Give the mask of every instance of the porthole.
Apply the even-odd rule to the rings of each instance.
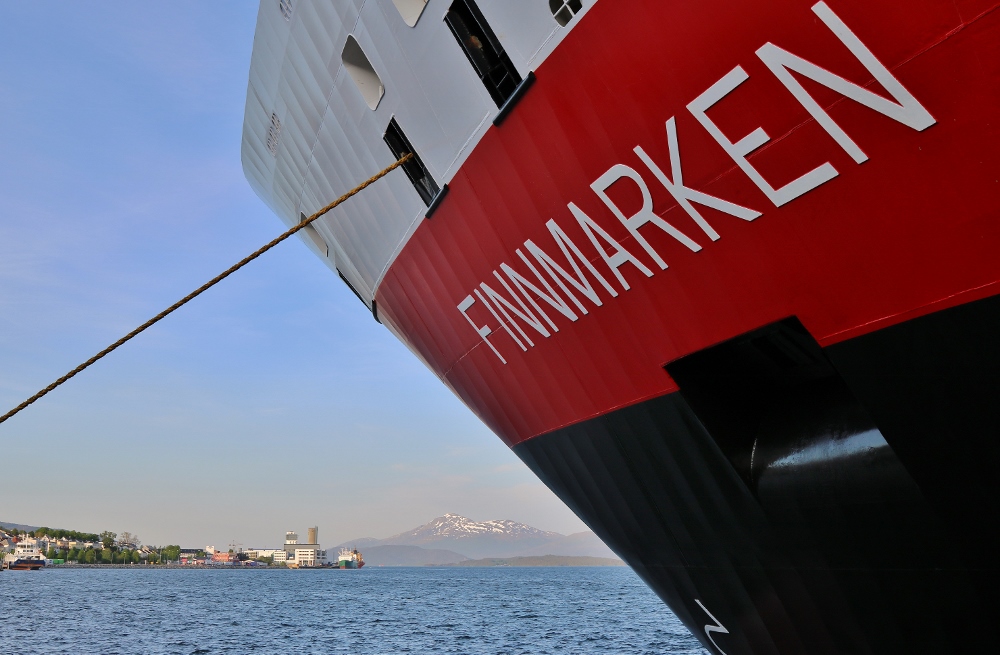
[[[560,26],[566,26],[574,16],[582,10],[582,4],[581,0],[549,0],[549,5],[555,19]]]
[[[428,0],[392,0],[395,6],[406,24],[411,27],[415,26],[426,6]]]
[[[356,39],[352,35],[348,37],[342,53],[342,60],[344,67],[356,85],[369,108],[375,110],[384,94],[384,88],[379,77]]]

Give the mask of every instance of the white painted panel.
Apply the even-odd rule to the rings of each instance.
[[[300,212],[308,216],[394,161],[382,138],[389,121],[394,116],[439,185],[449,182],[489,126],[497,109],[443,20],[451,0],[429,0],[416,26],[407,25],[393,0],[296,1],[290,21],[283,19],[276,0],[261,1],[250,69],[241,154],[246,177],[255,191],[288,226],[298,223]],[[398,170],[313,224],[317,233],[328,246],[327,264],[340,270],[369,302],[389,265],[422,220],[425,206],[404,174]],[[583,16],[579,14],[566,28],[559,27],[550,13],[547,0],[480,0],[480,6],[521,74],[534,69]],[[342,65],[342,54],[349,35],[357,41],[384,87],[384,95],[373,111]],[[265,145],[273,112],[282,123],[275,154]],[[316,254],[322,254],[315,240],[303,235]],[[585,10],[596,1],[584,0]]]

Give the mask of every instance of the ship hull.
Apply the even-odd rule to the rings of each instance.
[[[38,570],[44,567],[44,560],[26,559],[17,559],[11,562],[8,565],[9,570]]]
[[[706,627],[720,624],[728,633],[711,632],[719,650],[729,653],[963,653],[988,651],[993,637],[979,630],[1000,612],[996,591],[1000,576],[995,555],[998,509],[996,427],[1000,422],[1000,349],[994,336],[1000,328],[1000,298],[994,297],[920,318],[821,350],[848,396],[827,383],[817,395],[786,389],[785,397],[757,398],[753,401],[784,410],[781,418],[761,419],[754,444],[773,453],[748,476],[726,444],[707,431],[706,400],[681,390],[525,441],[514,448],[523,461],[658,593],[707,646]],[[865,434],[875,423],[887,446],[868,435],[859,446],[850,447],[850,435]],[[810,409],[796,413],[786,399]]]
[[[997,130],[983,113],[998,110],[998,67],[974,61],[998,43],[998,14],[985,4],[948,29],[949,8],[931,1],[910,13],[888,9],[891,19],[837,2],[837,19],[883,58],[885,71],[924,103],[925,125],[909,127],[829,94],[821,103],[865,145],[864,162],[851,158],[795,101],[753,54],[773,42],[854,80],[871,80],[843,35],[811,3],[727,4],[732,20],[692,23],[692,35],[663,34],[622,17],[612,3],[599,3],[537,73],[538,80],[500,129],[487,134],[450,185],[449,196],[397,257],[377,294],[380,319],[410,344],[568,506],[647,581],[712,653],[960,653],[988,649],[994,639],[982,630],[998,612],[996,551],[1000,412],[996,333],[1000,327],[997,171]],[[734,143],[763,123],[776,142],[752,156],[773,181],[789,182],[829,164],[838,174],[791,199],[770,196],[703,130],[696,112],[705,109]],[[658,176],[676,184],[683,166],[684,182],[731,205],[683,207]],[[760,84],[735,100],[711,89],[731,88],[736,63]],[[677,22],[676,4],[643,4],[653,26]],[[590,290],[555,272],[554,261]],[[580,73],[570,69],[595,58],[594,69]],[[761,28],[751,36],[737,16]],[[727,44],[710,53],[702,43]],[[806,84],[817,97],[829,90]]]
[[[794,0],[674,2],[600,0],[589,5],[534,72],[534,83],[494,126],[471,135],[455,153],[429,220],[420,216],[358,294],[379,320],[400,339],[666,601],[711,653],[797,653],[990,652],[996,597],[1000,409],[1000,299],[1000,13],[994,0],[917,0],[911,3]],[[443,141],[416,129],[449,123],[415,106],[417,96],[391,110],[428,162]],[[378,129],[377,151],[391,116],[358,108],[365,120],[341,119],[351,132]],[[316,183],[312,200],[283,214],[291,223],[337,196]],[[342,237],[333,267],[364,261],[368,250]],[[343,210],[352,231],[379,239],[376,228]],[[344,173],[331,163],[331,172],[299,177],[326,182]],[[276,160],[290,171],[301,147]],[[257,128],[248,144],[261,150],[266,130]],[[268,105],[254,125],[275,125]],[[502,19],[510,3],[484,3]],[[385,103],[407,92],[389,84]],[[447,65],[467,65],[457,47]],[[425,16],[414,30],[441,28]],[[458,68],[426,69],[458,78]],[[270,191],[275,204],[292,194]]]

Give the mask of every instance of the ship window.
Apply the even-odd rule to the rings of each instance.
[[[428,0],[392,0],[395,6],[406,24],[411,27],[415,26],[426,6]]]
[[[432,201],[438,194],[440,189],[435,181],[397,123],[396,119],[392,117],[384,136],[384,141],[397,159],[408,153],[413,153],[414,157],[402,166],[405,173],[417,191],[424,203],[429,206]]]
[[[286,21],[290,21],[292,15],[293,9],[293,0],[279,0],[278,6],[280,11],[282,15]]]
[[[498,108],[514,93],[521,81],[521,77],[506,54],[500,42],[478,8],[474,0],[455,0],[445,16],[445,20],[473,67],[492,97]]]
[[[384,93],[384,88],[379,77],[356,39],[352,35],[348,37],[342,53],[342,59],[344,67],[356,85],[369,108],[373,110],[377,107]]]
[[[549,0],[549,5],[555,19],[559,25],[564,26],[568,24],[575,14],[579,13],[582,9],[582,4],[581,0]]]

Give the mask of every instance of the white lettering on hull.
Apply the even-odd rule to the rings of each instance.
[[[541,300],[573,323],[590,312],[569,287],[600,308],[603,303],[585,270],[615,299],[619,294],[556,222],[551,219],[545,224],[572,272],[565,269],[530,239],[523,243],[538,267],[518,248],[515,252],[538,282],[538,286],[504,262],[493,273],[511,299],[483,282],[457,306],[459,311],[503,364],[508,363],[489,338],[495,329],[475,322],[467,312],[478,299],[523,352],[536,345],[514,318],[547,339],[560,329],[534,298]],[[826,132],[860,165],[869,158],[789,72],[793,71],[906,126],[920,132],[937,122],[823,1],[811,9],[890,95],[892,101],[838,76],[769,42],[755,51],[757,56]],[[709,109],[750,77],[738,65],[686,106],[692,115],[774,205],[781,207],[839,175],[828,161],[776,190],[750,162],[748,157],[771,139],[761,127],[733,143],[707,114]],[[648,224],[658,228],[694,253],[701,252],[702,246],[655,213],[650,189],[638,170],[617,162],[589,186],[662,272],[669,265],[639,231]],[[701,205],[746,221],[753,221],[763,213],[684,186],[675,119],[665,121],[671,176],[666,174],[639,145],[632,149],[637,157],[712,242],[721,237],[693,205]],[[574,203],[566,205],[595,250],[625,292],[631,288],[620,269],[629,263],[649,278],[655,273]],[[629,180],[639,188],[643,206],[631,216],[626,216],[606,191],[620,180]],[[720,625],[712,632],[726,632]]]

